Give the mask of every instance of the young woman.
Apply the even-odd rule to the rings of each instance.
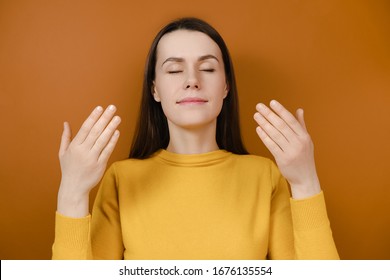
[[[274,156],[278,167],[269,159],[248,154],[241,141],[239,125],[237,93],[233,67],[226,45],[216,30],[202,20],[191,18],[185,18],[170,23],[159,32],[153,42],[146,62],[141,110],[129,159],[113,163],[102,179],[91,216],[88,210],[89,192],[102,178],[108,160],[118,140],[120,118],[115,115],[115,106],[109,106],[105,111],[98,106],[84,123],[76,136],[72,140],[69,124],[65,123],[59,154],[62,176],[58,197],[55,239],[53,250],[53,259],[297,259],[337,259],[338,255],[332,236],[323,196],[315,168],[312,142],[306,129],[302,110],[298,110],[296,118],[278,102],[272,101],[269,106],[257,104],[254,118],[258,125],[256,130],[260,138]],[[287,181],[291,189],[291,199]]]

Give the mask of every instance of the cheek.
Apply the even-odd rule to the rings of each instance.
[[[167,100],[173,98],[175,94],[181,87],[180,81],[177,80],[179,79],[161,79],[157,80],[156,78],[155,86],[155,90],[158,94],[161,100]]]
[[[224,98],[227,94],[227,87],[225,75],[219,73],[219,75],[213,76],[205,76],[203,82],[203,84],[207,86],[210,91],[214,93],[212,94],[218,98]]]
[[[218,115],[221,111],[223,106],[224,100],[224,96],[221,96],[216,105],[216,111],[218,111]]]
[[[214,93],[215,99],[222,99],[222,100],[226,97],[228,92],[226,84],[224,81],[219,81],[218,83],[214,83],[213,88],[211,89]]]

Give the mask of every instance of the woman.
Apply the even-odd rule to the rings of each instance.
[[[337,259],[338,255],[333,240],[323,196],[316,172],[311,139],[306,130],[302,110],[297,110],[297,119],[279,103],[273,100],[269,106],[257,104],[254,118],[258,125],[256,129],[259,137],[275,157],[278,168],[270,160],[248,154],[241,141],[239,128],[237,94],[233,68],[226,45],[220,35],[206,22],[193,18],[185,18],[170,23],[159,32],[153,42],[147,59],[140,116],[129,159],[114,163],[107,171],[102,180],[91,216],[88,211],[89,192],[101,179],[119,136],[117,129],[121,119],[115,115],[115,106],[109,106],[105,111],[100,107],[95,108],[72,141],[69,124],[65,123],[59,154],[62,172],[56,219],[56,234],[52,252],[54,259],[243,259]],[[290,186],[292,198],[290,197],[287,180]]]

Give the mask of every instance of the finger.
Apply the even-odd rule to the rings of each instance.
[[[108,143],[103,150],[100,155],[98,160],[99,162],[103,162],[106,164],[114,149],[118,141],[120,134],[121,133],[117,130],[116,130],[111,137]]]
[[[105,147],[109,142],[112,137],[113,134],[116,130],[121,121],[120,117],[119,116],[115,116],[107,126],[99,137],[96,141],[91,150],[96,153],[100,154]]]
[[[302,109],[298,109],[296,112],[297,118],[299,122],[306,132],[307,132],[307,128],[304,120],[304,110]]]
[[[89,134],[92,128],[98,120],[103,112],[103,108],[101,106],[97,106],[91,113],[87,119],[84,122],[76,136],[75,135],[74,141],[79,144],[83,143]]]
[[[289,144],[288,140],[278,129],[274,127],[274,125],[269,122],[265,117],[258,112],[254,114],[254,118],[258,124],[259,126],[267,135],[269,137],[284,151]]]
[[[88,147],[92,148],[96,141],[100,136],[108,124],[113,118],[116,111],[116,107],[113,105],[111,105],[107,107],[107,108],[98,120],[93,126],[84,142]]]
[[[294,133],[298,134],[299,135],[303,134],[306,132],[303,128],[302,126],[294,116],[294,115],[290,113],[287,109],[284,108],[284,106],[275,100],[270,101],[270,106],[280,117],[280,118],[284,120]]]
[[[279,155],[283,152],[281,149],[268,135],[259,125],[256,129],[256,131],[259,137],[267,148],[275,158],[281,156]]]
[[[260,114],[262,114],[267,120],[270,123],[289,141],[291,141],[288,139],[292,139],[297,135],[292,130],[286,121],[284,120],[273,111],[265,105],[261,103],[257,104],[256,108]]]
[[[65,152],[68,148],[70,144],[72,135],[70,126],[68,122],[64,122],[63,126],[63,130],[60,146],[59,153],[60,158]]]

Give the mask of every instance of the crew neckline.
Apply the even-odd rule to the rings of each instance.
[[[218,150],[205,153],[197,154],[181,154],[170,152],[164,149],[161,149],[155,153],[154,157],[155,159],[171,165],[180,166],[208,166],[217,164],[224,161],[233,154],[225,150]]]

